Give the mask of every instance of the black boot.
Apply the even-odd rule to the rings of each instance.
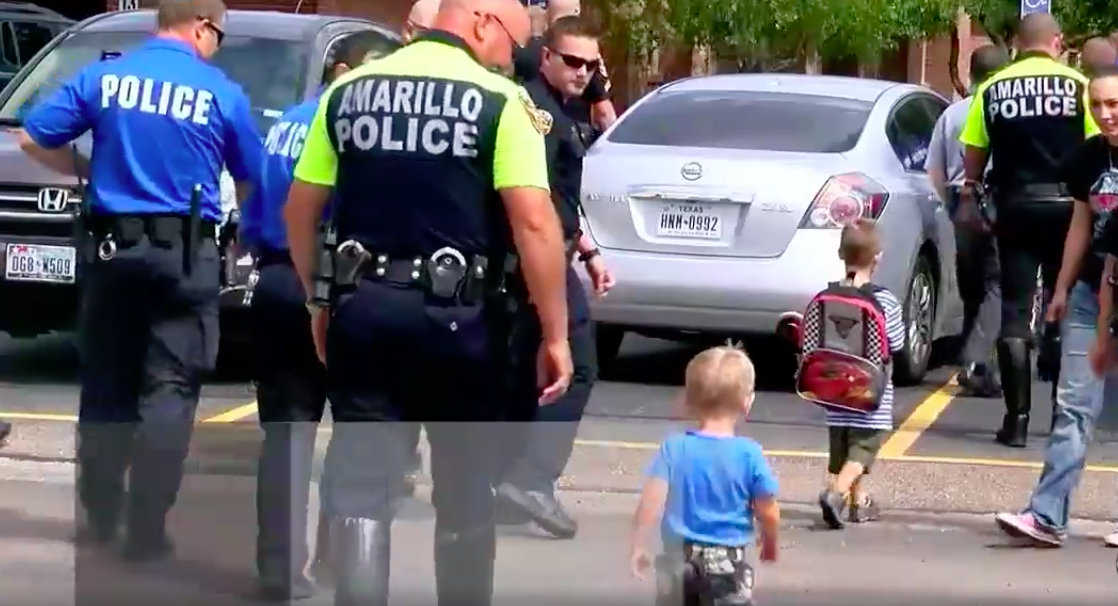
[[[331,528],[331,539],[336,557],[335,566],[336,581],[335,606],[388,606],[391,546],[391,523],[358,518],[336,519]]]
[[[257,563],[259,591],[264,600],[287,601],[311,598],[316,592],[316,586],[304,571],[308,562],[306,526],[316,425],[306,423],[276,423],[264,423],[265,437],[259,460],[257,494]]]
[[[1000,339],[997,344],[998,363],[1001,375],[1003,394],[1007,405],[1002,427],[996,434],[996,441],[1010,447],[1022,448],[1026,446],[1031,406],[1031,395],[1032,381],[1030,359],[1030,344],[1028,339]]]
[[[436,528],[435,543],[435,561],[436,583],[439,606],[488,606],[492,603],[496,549],[495,527],[492,523],[463,532],[455,533]]]

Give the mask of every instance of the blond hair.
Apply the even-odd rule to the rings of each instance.
[[[741,410],[744,404],[753,395],[755,384],[755,368],[745,351],[737,347],[727,345],[708,349],[698,354],[688,363],[685,374],[685,394],[687,407],[694,412],[700,414],[709,414],[734,410]]]
[[[869,219],[860,219],[843,227],[840,239],[839,256],[848,269],[864,269],[870,267],[881,250],[881,244],[875,221]]]

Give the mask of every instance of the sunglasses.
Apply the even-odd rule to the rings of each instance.
[[[215,36],[217,42],[217,46],[221,46],[225,37],[225,31],[209,19],[200,17],[199,20],[202,22],[203,26],[210,30]]]
[[[517,42],[515,38],[503,22],[499,17],[491,13],[476,12],[475,15],[481,18],[488,18],[496,22],[501,29],[506,35],[514,50],[519,50],[522,48],[521,44]]]
[[[601,59],[596,59],[590,60],[580,57],[559,52],[552,49],[548,49],[554,54],[561,58],[564,63],[569,67],[576,70],[585,67],[588,72],[591,73],[598,71],[601,65]]]

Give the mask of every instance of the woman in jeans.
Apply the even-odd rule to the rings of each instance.
[[[1118,404],[1118,373],[1108,373],[1099,365],[1100,354],[1091,350],[1110,351],[1109,326],[1109,286],[1104,294],[1108,299],[1100,307],[1100,291],[1107,254],[1118,254],[1118,220],[1111,221],[1110,215],[1118,205],[1118,68],[1112,67],[1096,74],[1089,86],[1090,109],[1102,133],[1088,139],[1064,162],[1064,178],[1069,194],[1076,200],[1071,225],[1067,234],[1060,274],[1046,313],[1048,321],[1061,321],[1062,349],[1054,426],[1046,447],[1044,469],[1027,507],[1022,513],[1001,513],[996,516],[997,525],[1010,536],[1029,539],[1039,545],[1060,546],[1066,537],[1070,514],[1070,496],[1078,483],[1085,465],[1087,447],[1104,404]],[[1104,539],[1108,546],[1118,547],[1117,529]],[[1099,349],[1096,343],[1103,334],[1106,349]]]

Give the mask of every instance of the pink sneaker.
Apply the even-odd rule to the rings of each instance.
[[[1018,513],[1000,513],[996,515],[995,520],[1000,529],[1008,535],[1017,538],[1027,538],[1044,545],[1057,547],[1062,545],[1064,538],[1061,534],[1041,526],[1030,512]]]

